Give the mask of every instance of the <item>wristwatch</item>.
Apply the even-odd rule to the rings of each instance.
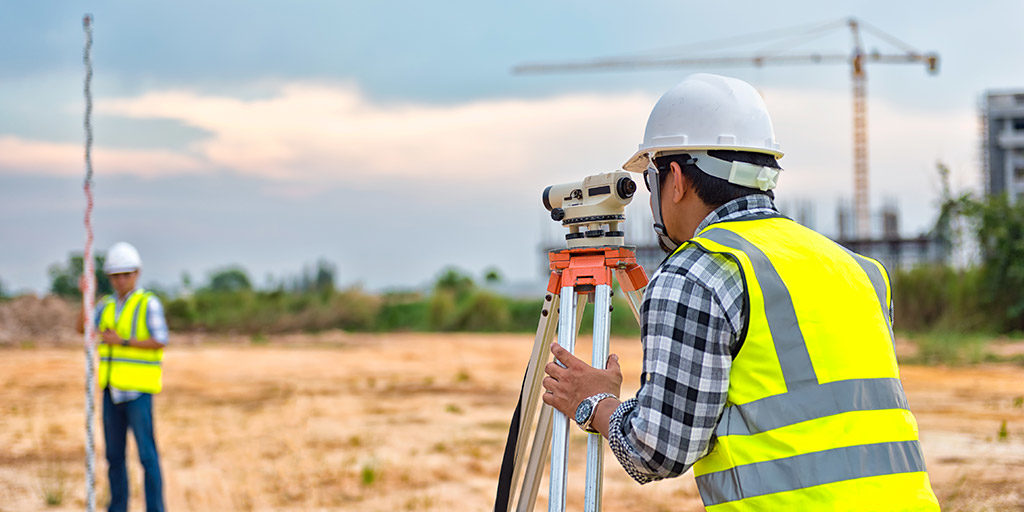
[[[589,397],[583,400],[578,406],[574,415],[574,419],[578,426],[586,432],[595,434],[600,433],[591,427],[591,425],[598,403],[605,398],[618,398],[614,395],[609,393],[601,393]]]

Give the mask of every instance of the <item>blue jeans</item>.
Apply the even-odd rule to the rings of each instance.
[[[129,486],[125,455],[127,429],[131,429],[135,438],[139,456],[145,475],[144,479],[146,508],[148,512],[164,512],[162,480],[154,434],[151,394],[143,394],[137,399],[118,404],[113,403],[109,389],[104,389],[103,420],[111,499],[108,512],[126,512],[129,495]]]

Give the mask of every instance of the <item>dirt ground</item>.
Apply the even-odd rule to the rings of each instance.
[[[490,511],[507,427],[533,340],[531,335],[384,334],[358,335],[338,333],[276,337],[254,344],[247,338],[175,337],[165,359],[165,391],[155,399],[158,444],[161,451],[166,500],[170,510],[209,511],[237,510]],[[961,368],[903,366],[902,373],[909,400],[921,426],[921,437],[933,486],[946,511],[1024,510],[1024,367],[1007,363]],[[84,509],[83,355],[80,350],[68,348],[0,348],[0,511]],[[702,511],[692,474],[642,487],[631,482],[606,447],[605,478],[605,511]],[[574,428],[570,451],[569,509],[581,510],[586,437]],[[627,397],[637,389],[640,355],[639,343],[632,339],[613,339],[612,350],[621,355]],[[129,452],[133,510],[142,510],[141,471],[132,447]],[[102,436],[97,422],[97,494],[102,505],[107,497]],[[544,483],[538,510],[543,510]]]

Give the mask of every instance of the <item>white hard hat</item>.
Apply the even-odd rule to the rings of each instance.
[[[118,242],[111,247],[107,253],[103,269],[105,273],[112,274],[130,272],[141,269],[141,259],[139,253],[135,247],[128,243],[124,242]]]
[[[691,75],[663,95],[652,110],[647,123],[643,141],[634,155],[623,165],[623,169],[633,172],[643,172],[648,166],[650,157],[666,151],[679,152],[683,151],[734,150],[769,154],[778,158],[783,155],[775,138],[772,123],[763,99],[751,85],[741,80],[713,74],[700,73]]]

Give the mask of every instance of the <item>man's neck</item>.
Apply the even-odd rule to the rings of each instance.
[[[128,291],[124,294],[117,293],[117,295],[118,301],[122,302],[128,298],[136,289],[137,288],[132,288],[132,289]]]

